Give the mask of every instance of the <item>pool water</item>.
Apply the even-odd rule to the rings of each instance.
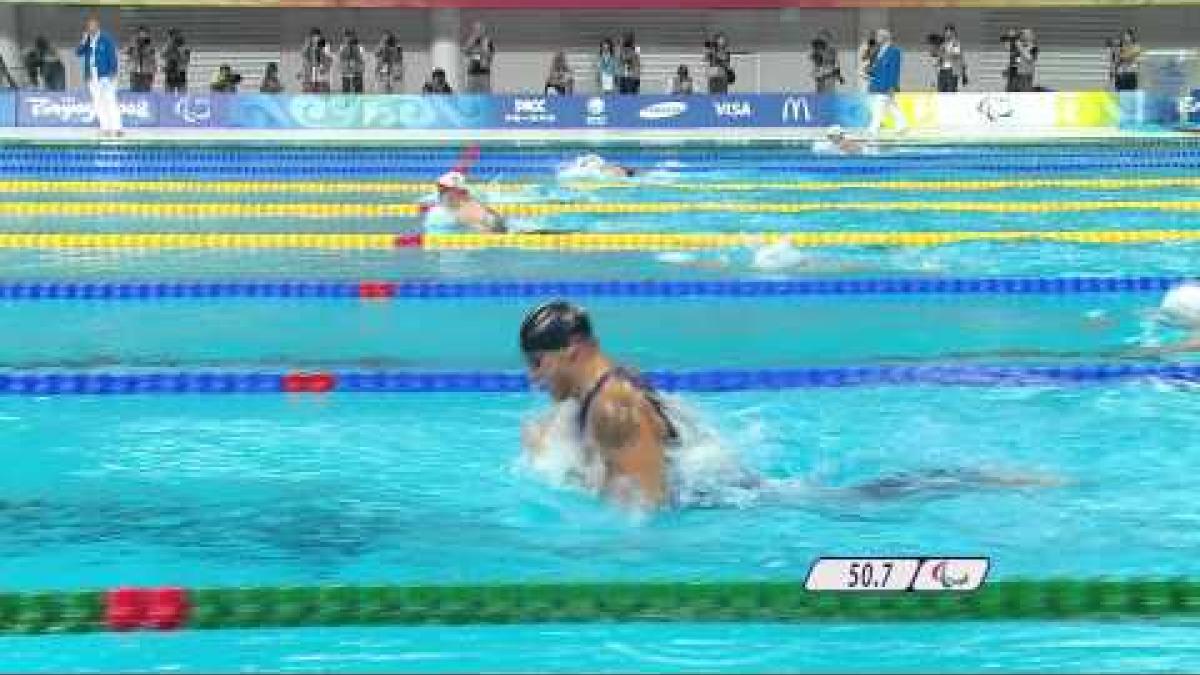
[[[1190,386],[1141,380],[1083,386],[890,386],[679,394],[671,397],[748,471],[785,482],[789,489],[767,494],[732,492],[718,505],[636,517],[543,477],[520,460],[520,424],[547,407],[537,393],[4,397],[0,401],[6,471],[0,474],[0,574],[6,590],[105,588],[120,585],[234,586],[239,585],[609,581],[796,580],[822,555],[989,555],[994,579],[1195,576],[1200,527],[1190,470],[1200,456],[1194,432],[1200,401]],[[616,624],[265,630],[2,638],[0,668],[15,671],[688,671],[1187,671],[1200,658],[1186,622],[1140,621],[1116,623],[760,624]],[[1043,295],[841,295],[697,298],[584,298],[607,350],[647,370],[897,363],[1104,363],[1140,360],[1133,348],[1175,336],[1149,318],[1161,295],[1150,291]],[[533,298],[390,300],[229,299],[3,301],[0,372],[345,369],[518,371],[515,330]],[[1088,245],[971,243],[931,248],[817,249],[811,255],[852,265],[757,271],[736,250],[725,267],[684,267],[647,253],[340,251],[0,251],[6,282],[39,280],[716,279],[819,277],[1186,276],[1195,273],[1196,244]],[[900,148],[880,159],[812,157],[794,147],[619,147],[611,154],[643,167],[669,167],[693,181],[714,180],[691,163],[715,164],[721,180],[873,180],[1190,175],[1200,162],[1191,143],[1158,145]],[[92,150],[15,146],[0,151],[23,160],[0,178],[237,177],[240,168],[261,167],[251,180],[431,179],[457,156],[454,149],[183,149],[196,163],[165,161],[155,146],[122,150],[104,161]],[[1120,211],[993,214],[881,210],[774,216],[736,212],[547,216],[545,226],[622,231],[1194,228],[1191,212]],[[582,149],[498,147],[481,151],[480,170],[518,167],[534,193],[603,201],[819,201],[960,200],[1017,203],[1190,200],[1197,189],[1011,189],[911,194],[874,188],[706,192],[665,184],[578,190],[553,184],[552,166]],[[13,217],[0,221],[3,231],[406,231],[412,221],[214,219]],[[886,476],[956,469],[1052,476],[1054,487],[952,490],[870,499],[847,489]],[[120,200],[253,202],[259,195],[150,193]],[[20,198],[50,202],[97,197],[49,192]],[[354,158],[359,172],[338,169]]]

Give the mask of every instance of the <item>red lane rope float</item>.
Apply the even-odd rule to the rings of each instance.
[[[358,287],[358,297],[366,299],[390,299],[395,297],[397,292],[397,284],[392,282],[365,281],[360,283]]]
[[[122,631],[145,629],[174,630],[181,628],[187,624],[191,607],[187,590],[177,587],[147,588],[119,587],[108,591],[105,596],[104,617],[109,630]]]
[[[289,393],[327,393],[336,388],[337,379],[333,374],[326,372],[292,372],[284,375],[281,380],[281,390]]]

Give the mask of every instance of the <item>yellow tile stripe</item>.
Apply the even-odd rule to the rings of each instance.
[[[1058,188],[1093,189],[1133,189],[1187,187],[1200,187],[1200,177],[1161,177],[1117,179],[1066,178],[982,180],[831,181],[765,181],[709,182],[702,181],[642,183],[635,181],[563,181],[563,185],[578,188],[621,189],[655,187],[694,191],[744,191],[767,190],[820,191],[848,189],[955,191],[979,191],[1013,189]],[[0,193],[142,193],[186,193],[191,192],[233,194],[296,193],[314,194],[331,193],[412,193],[421,194],[433,191],[432,183],[419,181],[82,181],[0,180]],[[537,187],[535,183],[508,183],[492,182],[477,185],[487,192],[514,192]]]
[[[614,215],[619,214],[724,213],[760,213],[787,214],[835,211],[1030,213],[1141,210],[1168,212],[1200,212],[1200,200],[1174,201],[1131,201],[995,202],[946,201],[810,202],[775,203],[765,202],[660,202],[549,204],[498,204],[495,208],[506,215],[532,217],[562,214]],[[369,218],[412,217],[420,214],[419,206],[411,203],[366,204],[318,203],[194,203],[90,202],[10,202],[0,203],[0,216],[114,216],[180,218]]]

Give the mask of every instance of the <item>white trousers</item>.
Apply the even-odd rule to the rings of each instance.
[[[117,98],[117,84],[113,78],[96,78],[88,81],[88,88],[91,96],[93,108],[101,131],[118,131],[122,129],[121,115]]]
[[[893,94],[871,94],[871,119],[869,129],[872,134],[878,133],[886,116],[891,115],[895,132],[907,130],[907,120],[898,105]]]

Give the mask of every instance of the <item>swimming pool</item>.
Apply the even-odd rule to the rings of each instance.
[[[1172,280],[1195,273],[1196,242],[1108,243],[966,241],[946,246],[812,246],[801,265],[756,269],[747,250],[701,251],[691,265],[657,251],[151,247],[0,247],[4,340],[0,345],[0,412],[7,426],[2,576],[6,590],[72,590],[134,585],[220,586],[605,581],[795,580],[821,555],[990,555],[993,579],[1196,576],[1189,553],[1200,544],[1189,471],[1196,457],[1194,384],[1167,378],[1044,381],[907,376],[877,384],[754,381],[730,391],[681,391],[678,396],[749,468],[798,483],[784,499],[737,493],[722,508],[690,508],[637,520],[569,489],[549,485],[518,463],[520,421],[546,405],[536,394],[468,386],[405,392],[74,394],[62,382],[76,376],[281,374],[295,371],[511,374],[520,370],[515,331],[523,313],[556,288],[523,281],[627,281],[568,287],[591,311],[606,348],[644,369],[680,378],[716,370],[1099,367],[1144,363],[1129,348],[1172,336],[1147,318]],[[471,171],[502,201],[540,205],[728,204],[702,213],[613,209],[606,214],[544,213],[528,216],[543,228],[611,232],[1192,230],[1199,150],[1191,143],[899,147],[880,159],[827,158],[790,146],[615,146],[604,154],[657,173],[652,181],[596,186],[554,184],[552,168],[580,148],[486,146]],[[1182,670],[1198,658],[1185,622],[1145,620],[1134,622],[606,624],[197,631],[3,638],[6,670],[672,670]],[[6,203],[33,202],[41,211],[2,214],[0,233],[408,233],[412,216],[351,212],[356,204],[410,204],[460,153],[454,148],[81,147],[12,146],[3,150]],[[829,490],[899,473],[956,468],[1049,474],[1067,484],[1045,489],[967,491],[876,500],[833,498]],[[135,204],[127,213],[62,215],[71,203]],[[262,217],[255,205],[328,204],[302,216]],[[59,389],[21,391],[2,378],[54,376]],[[396,284],[382,297],[363,297],[362,284]],[[773,214],[738,209],[762,202],[783,205]],[[170,205],[215,204],[207,213]],[[70,181],[114,181],[102,189]],[[826,201],[867,206],[830,210]]]

